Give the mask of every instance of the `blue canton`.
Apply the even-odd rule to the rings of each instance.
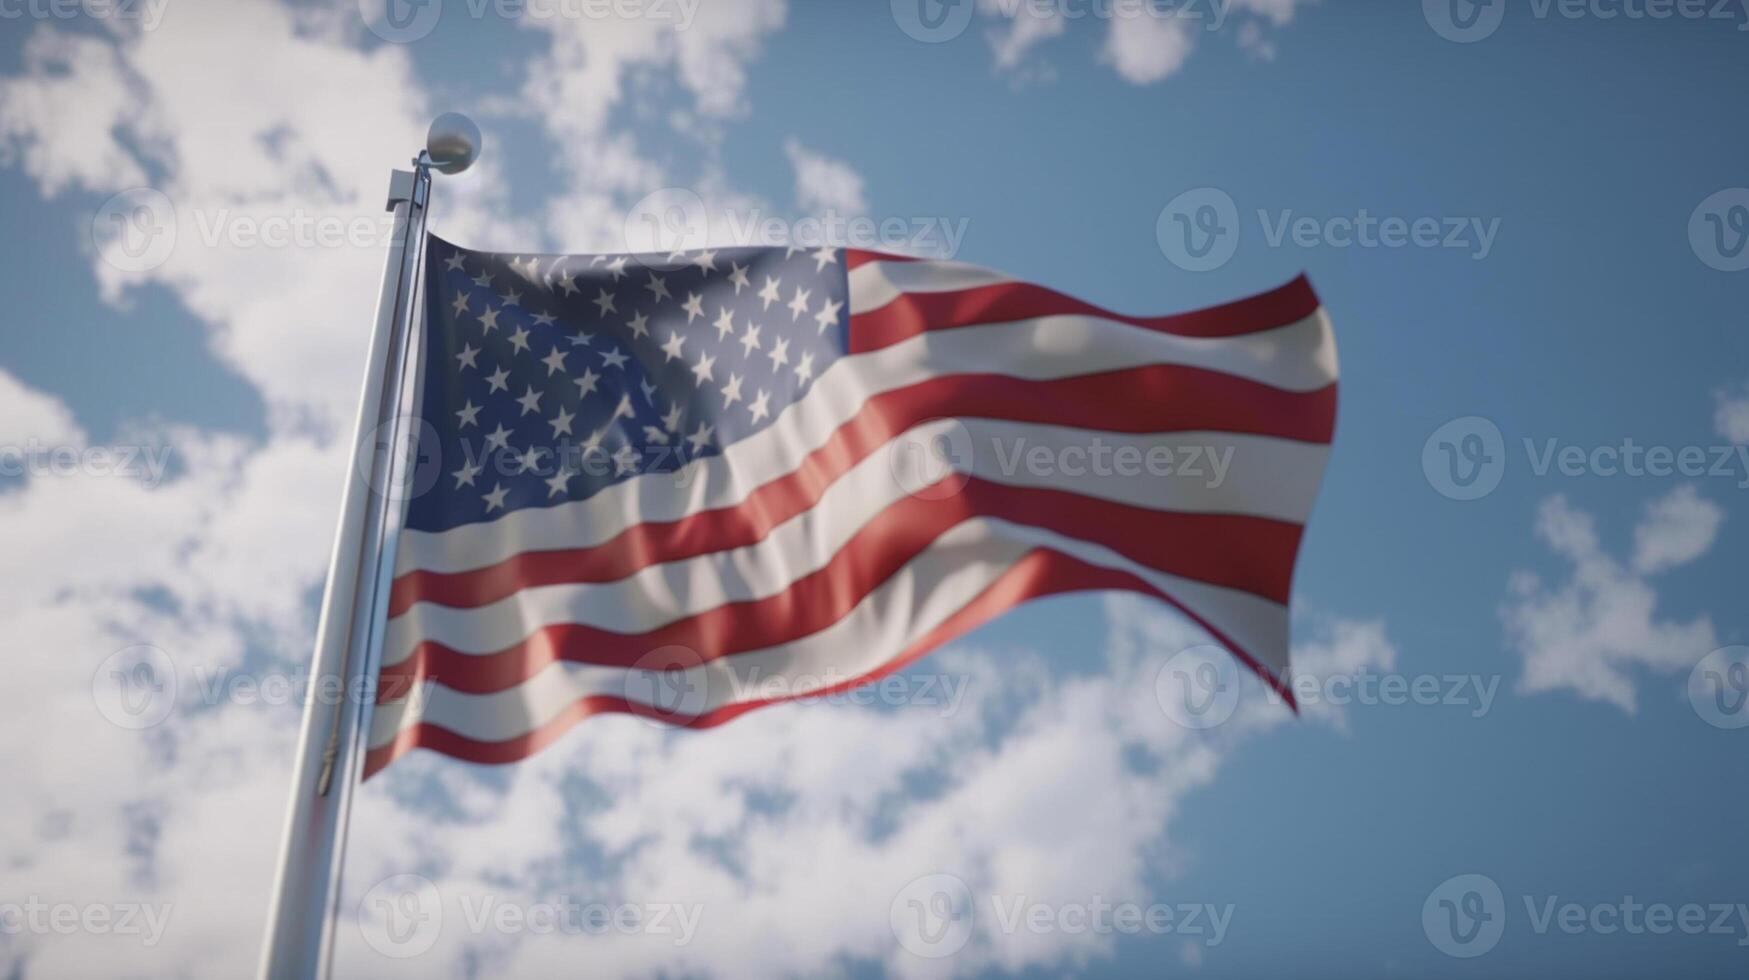
[[[410,501],[408,527],[437,532],[530,507],[545,507],[583,498],[641,474],[671,471],[764,429],[808,389],[848,345],[848,287],[842,250],[765,247],[706,250],[662,256],[518,256],[468,251],[432,236],[427,253],[426,331],[420,414],[440,442],[435,483]]]

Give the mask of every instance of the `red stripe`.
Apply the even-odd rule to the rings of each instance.
[[[457,607],[482,606],[534,585],[615,581],[647,566],[755,543],[776,527],[813,506],[835,480],[904,431],[932,419],[946,417],[1004,419],[1128,433],[1211,430],[1329,443],[1334,428],[1336,386],[1295,394],[1218,372],[1173,365],[1154,366],[1035,383],[998,375],[944,376],[876,396],[791,472],[752,491],[741,504],[693,514],[675,521],[641,523],[592,548],[524,552],[486,568],[452,573],[413,570],[393,582],[389,617],[399,616],[419,600]]]
[[[789,701],[822,697],[872,682],[907,666],[938,647],[1030,599],[1067,592],[1110,589],[1140,592],[1167,602],[1198,623],[1298,711],[1291,690],[1257,660],[1183,604],[1131,574],[1093,565],[1057,552],[1042,549],[1029,554],[971,602],[873,672],[817,692],[725,705],[702,716],[678,719],[649,706],[608,695],[583,696],[558,717],[516,738],[494,742],[475,740],[434,724],[423,722],[399,731],[392,741],[367,751],[363,778],[368,778],[402,755],[422,746],[460,760],[484,764],[501,764],[521,760],[550,745],[581,720],[601,713],[629,713],[689,728],[712,728],[757,708]]]
[[[927,331],[1027,320],[1050,315],[1077,314],[1098,317],[1164,333],[1201,338],[1230,337],[1284,326],[1305,319],[1318,309],[1319,302],[1307,279],[1303,275],[1276,289],[1231,303],[1175,315],[1146,318],[1123,316],[1041,286],[1022,282],[1002,283],[949,292],[905,292],[879,309],[851,316],[850,353],[859,353],[891,346]]]
[[[494,653],[469,654],[432,640],[421,641],[408,658],[382,671],[383,700],[430,679],[462,692],[485,693],[516,686],[557,660],[632,668],[651,650],[676,644],[698,652],[704,661],[770,647],[808,636],[835,624],[954,526],[973,516],[985,516],[1052,530],[1070,538],[1098,543],[1144,566],[1172,575],[1250,593],[1285,605],[1302,528],[1290,523],[1246,516],[1164,512],[1111,503],[1059,490],[1020,488],[974,479],[945,499],[902,498],[865,525],[826,564],[773,596],[725,604],[644,633],[626,634],[576,622],[539,627],[522,641]]]

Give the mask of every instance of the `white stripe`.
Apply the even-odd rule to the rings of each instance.
[[[695,460],[672,473],[650,474],[608,487],[587,499],[544,508],[526,508],[488,522],[464,525],[444,532],[403,531],[397,560],[397,575],[417,569],[457,572],[493,565],[523,551],[594,547],[637,523],[673,521],[699,511],[738,505],[753,489],[786,475],[876,395],[945,374],[999,372],[1020,379],[1039,380],[1157,364],[1179,364],[1213,369],[1292,391],[1313,391],[1336,380],[1335,348],[1327,319],[1319,312],[1296,324],[1237,338],[1184,338],[1089,317],[1058,317],[929,333],[886,349],[843,358],[822,374],[806,396],[790,406],[767,428],[728,447],[722,454]]]
[[[827,565],[858,531],[892,505],[927,485],[946,495],[957,485],[892,470],[894,455],[875,453],[834,484],[815,506],[790,519],[755,544],[647,567],[626,578],[607,583],[546,585],[522,589],[503,599],[475,608],[453,608],[422,601],[389,622],[383,643],[385,667],[407,660],[421,641],[433,640],[464,654],[490,654],[510,647],[543,627],[576,623],[625,634],[643,633],[726,604],[772,597]],[[1327,446],[1250,436],[1190,433],[1123,441],[1143,456],[1158,447],[1183,464],[1194,447],[1201,457],[1211,452],[1231,461],[1218,484],[1205,458],[1193,474],[1088,476],[1073,484],[1077,493],[1159,510],[1248,514],[1304,523],[1328,452]],[[1112,438],[1077,430],[968,419],[971,465],[952,469],[1014,486],[1056,488],[1063,482],[1053,468],[1009,467],[986,447],[1001,441],[1010,455],[1042,450],[1060,460],[1063,446],[1085,448],[1093,438]],[[902,443],[924,449],[938,436],[958,438],[953,420],[941,420],[906,434]]]
[[[849,305],[852,315],[864,314],[886,305],[905,292],[923,293],[952,292],[1011,282],[1012,278],[994,271],[958,262],[921,260],[908,262],[874,262],[865,264],[850,272],[848,278]]]
[[[1131,572],[1191,607],[1279,677],[1286,662],[1287,607],[1245,593],[1189,581],[1141,567],[1105,548],[1034,528],[983,518],[960,525],[862,601],[853,612],[825,630],[783,645],[720,658],[680,671],[682,689],[695,692],[679,713],[690,716],[740,701],[819,690],[874,671],[975,598],[1032,549],[1045,546],[1095,564]],[[518,686],[489,694],[463,694],[437,683],[424,686],[410,702],[379,704],[373,712],[371,747],[387,744],[398,730],[424,721],[476,740],[495,742],[523,735],[554,719],[579,698],[593,694],[615,695],[650,705],[654,683],[676,681],[672,673],[659,678],[647,670],[557,662]]]

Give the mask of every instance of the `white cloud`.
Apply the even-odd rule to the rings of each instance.
[[[1114,18],[1109,25],[1098,60],[1111,67],[1127,81],[1137,85],[1145,85],[1160,81],[1177,71],[1190,55],[1193,45],[1191,34],[1192,24],[1177,17],[1137,17],[1133,18]]]
[[[831,210],[847,216],[864,215],[868,211],[863,178],[847,163],[809,150],[793,137],[785,142],[785,152],[795,172],[795,193],[798,206],[804,211],[814,213]]]
[[[1690,667],[1701,656],[1718,645],[1711,620],[1703,615],[1684,623],[1656,618],[1657,591],[1648,576],[1700,558],[1713,541],[1721,515],[1716,506],[1696,496],[1690,488],[1679,488],[1647,508],[1647,515],[1635,530],[1635,556],[1631,567],[1608,554],[1601,546],[1593,519],[1558,496],[1545,500],[1539,511],[1535,534],[1572,566],[1568,580],[1552,586],[1533,573],[1521,570],[1510,578],[1510,596],[1502,608],[1508,643],[1525,661],[1518,689],[1526,694],[1567,689],[1587,699],[1607,701],[1632,714],[1637,705],[1633,668],[1666,673]]]
[[[1749,384],[1723,389],[1715,393],[1717,403],[1714,421],[1717,434],[1735,444],[1749,444]]]
[[[418,870],[438,883],[445,904],[439,945],[414,961],[386,960],[363,943],[357,929],[342,930],[342,974],[389,977],[460,971],[469,962],[496,975],[554,975],[574,969],[582,956],[604,976],[676,972],[733,978],[833,973],[846,961],[876,962],[894,976],[970,975],[990,968],[1085,970],[1113,949],[1110,935],[1003,933],[991,915],[990,898],[1023,895],[1036,902],[1160,900],[1153,889],[1189,862],[1171,838],[1171,822],[1185,796],[1210,783],[1235,747],[1294,719],[1249,681],[1236,715],[1218,728],[1196,733],[1174,723],[1156,701],[1154,677],[1173,653],[1208,639],[1183,619],[1146,600],[1113,596],[1105,604],[1110,640],[1083,676],[1060,676],[1031,649],[949,650],[911,670],[967,683],[960,711],[920,704],[889,710],[841,704],[794,705],[757,712],[710,732],[669,732],[626,718],[595,719],[537,757],[501,772],[471,769],[419,752],[366,786],[359,804],[348,893],[356,898],[385,877]],[[615,901],[703,906],[699,934],[684,948],[665,936],[570,937],[468,932],[463,904],[490,895],[513,905],[549,901],[566,892]],[[948,960],[928,962],[898,948],[889,919],[892,902],[908,882],[934,872],[960,876],[976,896],[979,923],[967,947]],[[1327,675],[1388,667],[1396,655],[1377,626],[1314,616],[1316,642],[1295,654],[1306,669]],[[460,801],[461,815],[432,812],[432,793]],[[575,871],[577,853],[594,854],[587,874]],[[1312,722],[1337,716],[1308,711]]]
[[[1017,3],[1012,0],[979,0],[979,11],[988,16],[1006,17],[1006,24],[992,28],[986,33],[999,71],[1013,71],[1020,67],[1029,52],[1043,42],[1062,35],[1066,29],[1066,22],[1057,7],[1026,3]]]

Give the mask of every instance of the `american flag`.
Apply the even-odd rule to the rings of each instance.
[[[1287,699],[1288,597],[1297,551],[1334,431],[1337,368],[1332,331],[1304,279],[1229,305],[1164,317],[1131,318],[974,266],[834,248],[744,247],[650,256],[507,255],[469,251],[432,237],[428,248],[419,415],[438,446],[399,535],[366,775],[419,746],[476,763],[526,758],[597,712],[628,712],[690,728],[714,726],[764,704],[832,693],[887,675],[1026,599],[1080,590],[1117,589],[1152,595],[1191,617]]]

